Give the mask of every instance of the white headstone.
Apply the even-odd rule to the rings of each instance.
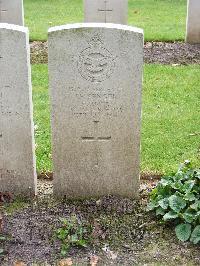
[[[54,192],[56,196],[65,195],[69,198],[83,198],[110,194],[133,197],[137,197],[139,188],[139,170],[141,107],[142,70],[143,66],[143,31],[136,28],[114,24],[88,24],[78,24],[56,27],[49,29],[49,67],[52,113],[52,130],[54,174]]]
[[[34,148],[34,141],[32,103],[32,96],[31,79],[30,66],[29,43],[28,29],[20,26],[2,23],[0,26],[0,192],[8,191],[13,193],[13,195],[34,195],[36,191],[36,174]]]
[[[6,23],[18,25],[23,26],[24,24],[24,13],[23,4],[23,0],[0,0],[0,23]]]
[[[200,0],[188,0],[188,4],[187,23],[187,29],[186,38],[186,42],[193,44],[198,43],[200,43]]]
[[[108,23],[127,24],[128,8],[128,0],[84,0],[84,8],[85,22],[91,22]]]

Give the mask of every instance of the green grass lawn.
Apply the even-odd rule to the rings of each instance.
[[[145,32],[145,40],[164,40],[168,41],[177,40],[183,40],[185,35],[186,9],[186,4],[187,0],[129,0],[129,24],[143,28]],[[46,40],[48,28],[57,25],[61,25],[71,23],[83,22],[83,0],[24,0],[25,12],[25,23],[30,29],[30,34],[31,40]]]
[[[191,134],[200,132],[200,126],[199,122],[200,112],[200,92],[199,88],[200,78],[198,65],[190,66],[177,66],[145,65],[144,72],[143,101],[142,147],[142,155],[141,168],[143,172],[157,172],[161,173],[170,172],[176,169],[178,164],[186,159],[190,159],[194,164],[198,165],[200,157],[200,133],[190,137]],[[32,69],[33,83],[34,109],[34,119],[37,126],[36,135],[36,139],[37,147],[36,151],[37,155],[37,168],[39,172],[52,170],[50,136],[50,132],[48,86],[48,82],[47,65],[33,65]]]

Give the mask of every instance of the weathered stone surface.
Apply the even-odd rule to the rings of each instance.
[[[29,45],[28,32],[27,28],[22,27],[9,24],[2,24],[0,26],[0,107],[0,192],[10,191],[14,194],[26,195],[35,194],[36,184],[36,175],[34,149],[33,132],[32,96],[31,83]]]
[[[128,10],[128,0],[84,0],[84,10],[85,22],[91,22],[108,23],[127,24]]]
[[[24,13],[23,4],[23,0],[0,0],[0,23],[6,23],[18,25],[23,26],[24,24]]]
[[[200,0],[188,0],[188,4],[187,23],[187,29],[186,38],[186,42],[193,44],[198,43],[200,43]]]
[[[136,28],[114,24],[98,24],[86,23],[54,27],[49,30],[49,67],[52,113],[52,129],[54,173],[54,192],[56,196],[65,195],[69,198],[83,198],[111,194],[132,197],[137,197],[139,184],[140,125],[141,121],[141,98],[143,51],[143,31]]]

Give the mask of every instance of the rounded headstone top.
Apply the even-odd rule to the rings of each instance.
[[[53,27],[49,28],[48,33],[50,33],[58,31],[74,29],[89,28],[100,28],[111,29],[115,29],[127,31],[130,31],[144,35],[143,34],[143,29],[135,27],[120,24],[108,23],[77,23],[73,24],[69,24]]]
[[[21,32],[28,33],[28,31],[29,31],[27,27],[15,25],[13,24],[4,23],[0,23],[0,29],[4,29],[8,30],[19,31]]]

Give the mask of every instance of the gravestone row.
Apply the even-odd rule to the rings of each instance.
[[[87,22],[108,23],[127,24],[128,0],[84,0],[84,21]],[[0,23],[7,23],[19,25],[24,26],[24,21],[23,0],[0,0]],[[188,0],[187,19],[186,42],[191,43],[200,43],[200,0]]]
[[[143,35],[142,30],[126,26],[110,24],[78,24],[56,27],[49,30],[49,68],[52,114],[51,118],[52,124],[53,157],[54,171],[54,194],[59,197],[65,195],[69,198],[81,198],[111,194],[133,197],[137,197],[139,182],[139,160],[141,109],[141,97],[143,46]],[[8,191],[15,194],[28,195],[36,193],[36,175],[33,128],[32,96],[30,70],[29,46],[28,41],[28,32],[26,28],[7,24],[0,24],[0,86],[0,191]]]
[[[128,4],[128,0],[84,0],[84,4],[85,22],[95,22],[110,23],[127,24],[127,16]],[[23,0],[0,0],[0,23],[7,23],[19,25],[24,26],[24,17]]]
[[[109,194],[114,194],[133,197],[137,197],[139,182],[139,160],[141,109],[141,101],[143,33],[140,29],[121,25],[94,23],[86,23],[56,27],[49,29],[49,70],[52,111],[52,132],[54,175],[54,192],[56,196],[65,195],[69,198],[76,198]],[[31,86],[28,30],[23,27],[0,23],[0,165],[0,191],[10,191],[15,194],[32,195],[36,194],[36,174],[33,127],[32,96],[32,90]],[[97,21],[127,24],[127,0],[85,0],[85,21],[92,22]],[[0,0],[0,22],[5,21],[23,25],[23,0]],[[199,0],[188,0],[187,41],[195,43],[199,41],[198,16],[191,16],[199,7]]]

